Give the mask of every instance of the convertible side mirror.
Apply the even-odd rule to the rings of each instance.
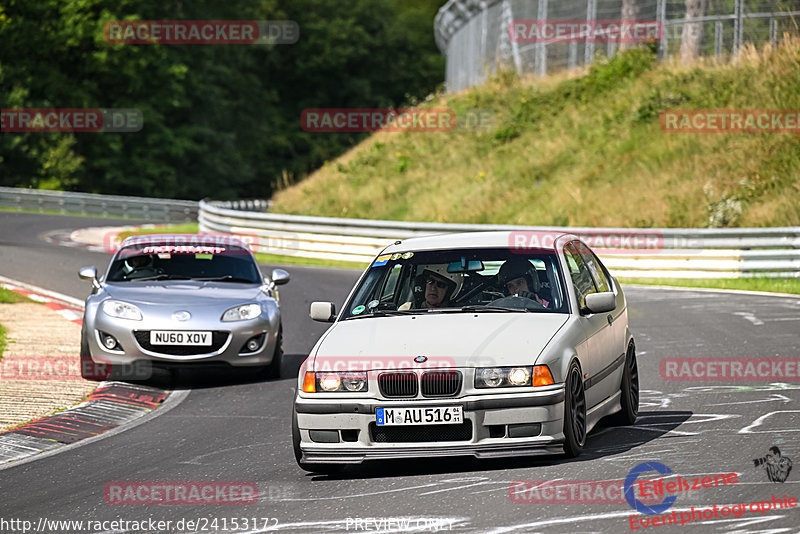
[[[272,282],[277,286],[287,284],[290,280],[290,274],[286,271],[282,269],[275,269],[272,271],[271,278]]]
[[[616,295],[612,292],[603,292],[599,293],[592,293],[585,296],[585,310],[591,313],[603,313],[613,311],[616,307]]]
[[[335,305],[330,302],[312,302],[310,308],[310,316],[313,320],[321,322],[334,322],[336,318]]]
[[[79,277],[84,280],[91,280],[92,286],[98,289],[101,287],[99,282],[98,277],[97,269],[93,266],[85,266],[80,269],[78,273]]]

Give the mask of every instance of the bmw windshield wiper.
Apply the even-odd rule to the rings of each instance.
[[[360,315],[353,315],[346,319],[354,319],[367,317],[384,316],[411,315],[420,314],[418,313],[423,313],[427,310],[374,310],[374,311]]]
[[[145,277],[137,278],[131,278],[127,281],[142,281],[165,280],[189,280],[192,278],[184,275],[180,275],[162,273],[157,275]]]
[[[532,310],[528,308],[512,308],[499,306],[483,305],[468,305],[462,307],[460,311],[466,311],[470,312],[479,311],[502,312],[528,312]]]
[[[232,276],[234,275],[223,275],[225,276],[213,277],[197,278],[193,278],[194,280],[201,281],[228,281],[232,282],[253,283],[259,283],[247,278]]]

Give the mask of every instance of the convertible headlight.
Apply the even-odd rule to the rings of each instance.
[[[261,305],[253,303],[255,304],[248,304],[235,307],[228,310],[222,315],[222,321],[227,322],[247,320],[258,317],[261,313]]]
[[[475,376],[475,388],[493,388],[506,387],[537,386],[553,384],[552,377],[549,370],[546,365],[541,365],[537,366],[507,367],[477,368]]]
[[[367,376],[367,372],[318,372],[320,373],[307,372],[304,380],[303,391],[308,393],[321,392],[363,392],[368,390]]]
[[[142,321],[142,314],[138,307],[124,302],[113,300],[108,300],[102,303],[102,309],[104,313],[112,317],[131,320]]]

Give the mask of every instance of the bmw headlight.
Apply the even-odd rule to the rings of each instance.
[[[131,320],[142,321],[142,314],[138,307],[124,302],[113,300],[108,300],[103,302],[102,309],[104,313],[112,317]]]
[[[367,376],[367,372],[307,372],[302,390],[309,393],[322,392],[363,392],[368,390]]]
[[[229,309],[222,315],[222,321],[227,322],[247,320],[260,316],[262,310],[259,304],[254,303],[239,306]]]
[[[522,366],[520,367],[503,367],[477,368],[475,376],[475,388],[481,388],[519,387],[532,385],[533,366]],[[534,385],[544,385],[541,382]],[[546,368],[547,366],[535,366]],[[549,375],[549,369],[546,374]]]

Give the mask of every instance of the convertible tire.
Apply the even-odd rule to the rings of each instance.
[[[335,474],[340,472],[344,469],[344,465],[334,464],[307,463],[302,461],[302,451],[300,447],[301,440],[296,411],[293,406],[292,425],[292,432],[293,448],[296,461],[299,467],[305,471],[323,474]]]
[[[638,416],[639,402],[639,384],[638,369],[635,351],[635,344],[631,342],[627,350],[620,390],[621,394],[620,401],[621,407],[621,411],[615,414],[610,418],[612,423],[617,426],[625,426],[634,424]]]
[[[563,447],[565,455],[569,458],[577,457],[583,450],[586,440],[586,404],[584,386],[581,372],[577,363],[573,361],[567,374],[564,407],[564,433],[565,439]]]

